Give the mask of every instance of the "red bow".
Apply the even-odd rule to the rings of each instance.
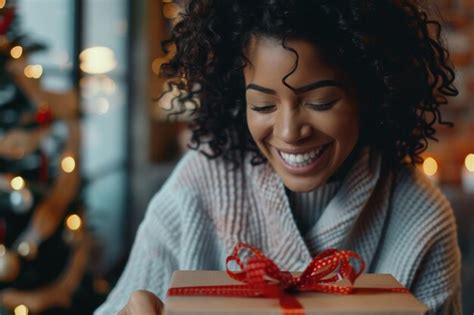
[[[352,284],[365,268],[365,262],[356,252],[345,250],[327,249],[314,258],[300,276],[292,276],[288,271],[281,271],[275,263],[264,255],[258,249],[243,243],[239,243],[235,247],[231,255],[227,257],[226,263],[227,267],[227,273],[231,278],[247,283],[243,285],[204,286],[173,288],[168,290],[168,296],[187,295],[203,295],[253,297],[267,297],[278,298],[285,315],[290,314],[304,314],[303,307],[291,293],[298,292],[317,292],[343,294],[353,293],[355,289],[351,286],[341,286],[333,283],[341,279],[347,279]],[[364,288],[363,291],[378,292],[407,292],[406,288]],[[239,257],[240,250],[248,250],[250,255],[244,264]],[[228,266],[229,262],[234,262],[242,269],[237,272],[231,271]],[[351,259],[358,263],[358,270],[353,266]]]

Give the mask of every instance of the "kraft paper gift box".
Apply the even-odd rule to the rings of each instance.
[[[409,292],[402,293],[394,292],[367,292],[355,290],[352,294],[340,294],[313,292],[305,292],[291,293],[303,307],[303,311],[295,314],[316,315],[373,315],[377,314],[392,315],[421,315],[427,313],[428,308],[420,302]],[[278,298],[256,297],[232,297],[211,295],[213,296],[167,296],[165,300],[165,315],[210,315],[214,314],[237,315],[254,315],[261,314],[270,315],[291,314],[283,312]],[[232,285],[238,285],[242,283],[229,277],[225,271],[175,271],[172,277],[170,288],[197,286]],[[353,288],[404,288],[393,276],[388,274],[361,274],[355,281]],[[301,273],[291,273],[296,275]]]

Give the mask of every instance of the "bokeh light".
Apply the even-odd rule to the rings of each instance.
[[[474,172],[474,154],[468,154],[465,159],[465,166],[469,172]]]
[[[102,47],[98,46],[85,49],[80,53],[79,57],[81,61],[80,68],[83,72],[91,74],[103,74],[111,71],[116,68],[117,64],[116,58],[113,50],[107,47]]]
[[[17,59],[21,57],[23,53],[23,48],[20,46],[14,46],[10,51],[11,56],[15,59]]]
[[[25,67],[24,72],[25,76],[29,78],[38,79],[42,76],[43,70],[42,66],[40,65],[29,65]]]
[[[11,183],[11,187],[15,190],[20,190],[24,188],[25,184],[25,183],[24,179],[20,176],[17,176],[13,178],[10,183]]]
[[[78,230],[81,226],[82,225],[82,221],[78,214],[71,214],[66,220],[66,225],[70,230],[74,231]]]
[[[67,156],[63,158],[61,162],[61,166],[64,172],[69,173],[73,172],[76,164],[74,158],[70,156]]]
[[[429,157],[425,159],[423,163],[423,170],[425,174],[429,176],[433,176],[437,173],[438,169],[438,165],[437,161],[433,158],[431,157]]]
[[[24,305],[22,304],[15,307],[14,312],[15,315],[28,315],[29,313],[29,309]]]

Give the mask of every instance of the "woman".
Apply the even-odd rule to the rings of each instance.
[[[159,314],[172,271],[179,269],[225,269],[225,257],[239,240],[260,248],[284,270],[303,270],[317,252],[329,247],[356,250],[367,262],[367,272],[392,274],[430,308],[431,314],[460,314],[460,258],[453,212],[445,197],[414,166],[435,132],[433,124],[443,123],[439,109],[448,96],[456,96],[453,71],[447,62],[447,50],[441,45],[439,24],[430,20],[414,1],[402,0],[236,0],[232,1],[192,0],[172,33],[177,55],[161,70],[167,78],[179,78],[172,83],[185,92],[172,102],[179,109],[194,103],[192,147],[196,150],[186,154],[164,186],[151,202],[145,218],[139,229],[127,266],[119,282],[97,314]]]

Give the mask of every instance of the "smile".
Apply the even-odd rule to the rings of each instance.
[[[303,168],[316,162],[324,153],[329,146],[331,144],[329,143],[320,146],[310,151],[302,153],[295,154],[282,151],[278,150],[280,156],[284,162],[286,164],[292,168]]]

